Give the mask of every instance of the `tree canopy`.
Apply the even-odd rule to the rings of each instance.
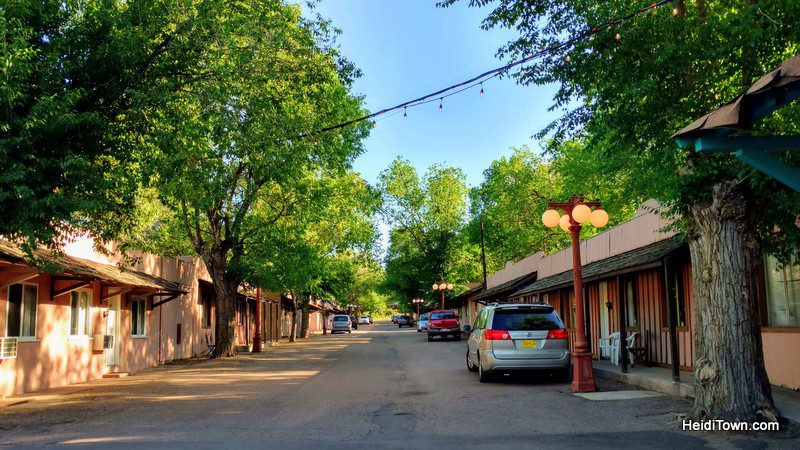
[[[454,284],[465,283],[479,277],[480,260],[474,257],[477,248],[473,245],[467,247],[461,233],[465,224],[467,205],[467,189],[463,174],[460,169],[433,165],[421,177],[406,159],[398,158],[381,173],[378,188],[382,195],[381,214],[386,223],[390,225],[389,246],[385,258],[386,273],[385,286],[397,304],[409,306],[413,298],[421,297],[434,298],[431,287],[434,282],[443,278]]]

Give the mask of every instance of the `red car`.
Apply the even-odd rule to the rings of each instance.
[[[449,310],[437,310],[430,313],[430,317],[427,327],[428,341],[432,341],[434,336],[440,336],[443,338],[447,336],[451,336],[456,340],[461,340],[461,335],[460,324],[456,313]]]

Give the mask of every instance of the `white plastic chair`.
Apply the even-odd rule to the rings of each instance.
[[[598,345],[602,356],[603,350],[608,350],[609,359],[612,363],[616,365],[615,359],[615,355],[618,343],[616,342],[619,338],[620,333],[618,332],[610,333],[607,337],[598,339]]]
[[[633,332],[627,337],[626,342],[626,349],[630,349],[631,347],[635,346],[635,339],[638,334],[638,332]],[[628,361],[630,362],[630,366],[633,367],[635,366],[635,356],[630,350],[628,351],[629,355]]]
[[[630,363],[630,367],[635,367],[635,356],[629,349],[635,345],[635,339],[639,332],[633,332],[626,337],[626,350],[628,350],[628,354],[629,356],[628,360]],[[621,341],[619,333],[615,333],[616,337],[615,341],[611,349],[611,362],[615,365],[619,366],[620,346]]]

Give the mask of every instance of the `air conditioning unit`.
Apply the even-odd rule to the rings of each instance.
[[[14,337],[2,337],[0,340],[0,359],[11,359],[17,357],[18,338]]]
[[[93,350],[98,351],[109,349],[113,347],[113,335],[97,334],[93,336]]]

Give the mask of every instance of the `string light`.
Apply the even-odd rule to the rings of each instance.
[[[483,92],[483,82],[496,77],[507,76],[513,68],[520,66],[519,75],[523,75],[525,71],[523,64],[529,63],[534,59],[568,49],[587,39],[592,39],[593,35],[607,29],[618,29],[618,25],[639,15],[647,13],[668,3],[673,5],[673,15],[676,8],[676,0],[659,0],[632,12],[594,27],[588,28],[583,32],[565,41],[550,46],[532,54],[523,53],[523,58],[509,63],[505,65],[485,72],[466,80],[420,97],[358,118],[326,127],[310,133],[303,133],[298,137],[303,138],[342,128],[352,124],[372,119],[372,126],[376,127],[375,117],[403,108],[405,117],[405,109],[434,101],[438,98],[440,102],[439,110],[443,110],[442,99],[457,94],[480,84],[482,96]],[[615,35],[616,40],[621,40],[621,35],[618,30]],[[571,56],[567,54],[567,61],[571,61]]]
[[[407,119],[408,116],[407,115],[406,108],[404,108],[404,112],[403,117],[405,119]]]
[[[376,127],[376,122],[374,119],[372,122],[372,126],[373,128]]]
[[[571,56],[568,54],[567,53],[566,60],[568,62],[572,61],[571,60]]]

